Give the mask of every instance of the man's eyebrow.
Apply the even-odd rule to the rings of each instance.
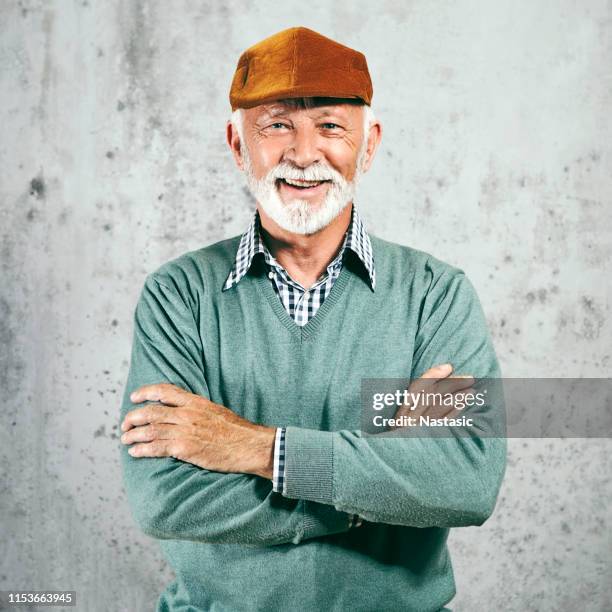
[[[267,109],[258,117],[256,121],[264,121],[278,117],[285,117],[291,114],[292,109],[280,107]],[[334,108],[323,108],[313,117],[317,119],[330,116],[335,116],[341,119],[347,120],[347,118],[342,110]]]
[[[261,114],[262,117],[278,117],[288,115],[292,112],[292,109],[278,107],[268,109]],[[327,117],[330,115],[335,115],[341,118],[344,114],[342,110],[335,108],[324,108],[314,116],[318,117]]]
[[[319,117],[328,116],[332,115],[341,116],[343,112],[336,110],[338,109],[323,109],[315,116]]]
[[[274,108],[268,109],[261,114],[260,117],[269,118],[288,115],[290,111],[287,109],[278,107]]]

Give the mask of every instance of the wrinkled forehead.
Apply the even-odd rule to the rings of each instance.
[[[357,121],[362,115],[363,101],[355,99],[313,97],[311,98],[293,98],[275,101],[260,105],[249,109],[245,109],[245,113],[251,120],[255,121],[261,118],[269,118],[305,115],[314,118],[329,116],[334,116]]]

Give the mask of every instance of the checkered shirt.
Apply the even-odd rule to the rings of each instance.
[[[257,209],[248,228],[241,238],[234,263],[222,290],[229,289],[238,283],[249,270],[256,254],[263,255],[271,282],[285,309],[298,326],[303,326],[312,319],[330,292],[342,269],[346,249],[351,249],[358,257],[367,271],[371,289],[375,289],[375,271],[371,243],[361,218],[353,204],[351,221],[338,254],[327,267],[325,273],[307,290],[291,278],[287,272],[275,259],[263,241],[261,229],[261,222]],[[279,427],[276,431],[274,451],[273,490],[284,494],[285,475],[285,427]],[[349,515],[349,527],[357,527],[361,525],[361,518],[356,515]]]

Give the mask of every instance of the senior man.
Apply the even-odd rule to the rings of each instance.
[[[301,26],[280,32],[242,53],[229,91],[233,115],[227,126],[227,142],[257,204],[246,233],[182,254],[147,276],[135,312],[131,365],[122,405],[122,462],[126,488],[135,519],[144,532],[158,540],[177,577],[158,599],[157,610],[330,610],[341,611],[442,610],[456,592],[446,541],[450,528],[483,524],[494,508],[505,465],[505,443],[502,438],[367,436],[360,430],[362,378],[430,378],[433,385],[448,381],[451,372],[476,377],[500,377],[499,367],[477,294],[464,272],[427,253],[368,234],[353,202],[359,176],[369,168],[381,138],[381,124],[371,113],[372,85],[364,55]]]

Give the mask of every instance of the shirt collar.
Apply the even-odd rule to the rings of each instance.
[[[248,271],[256,254],[261,253],[269,265],[283,269],[267,248],[262,238],[259,213],[256,209],[249,226],[242,236],[237,251],[235,261],[222,289],[227,290],[239,282]],[[346,249],[352,250],[363,264],[368,274],[371,290],[375,289],[375,269],[371,242],[362,219],[353,203],[351,220],[341,248],[338,254],[328,266],[328,271],[341,263]]]

